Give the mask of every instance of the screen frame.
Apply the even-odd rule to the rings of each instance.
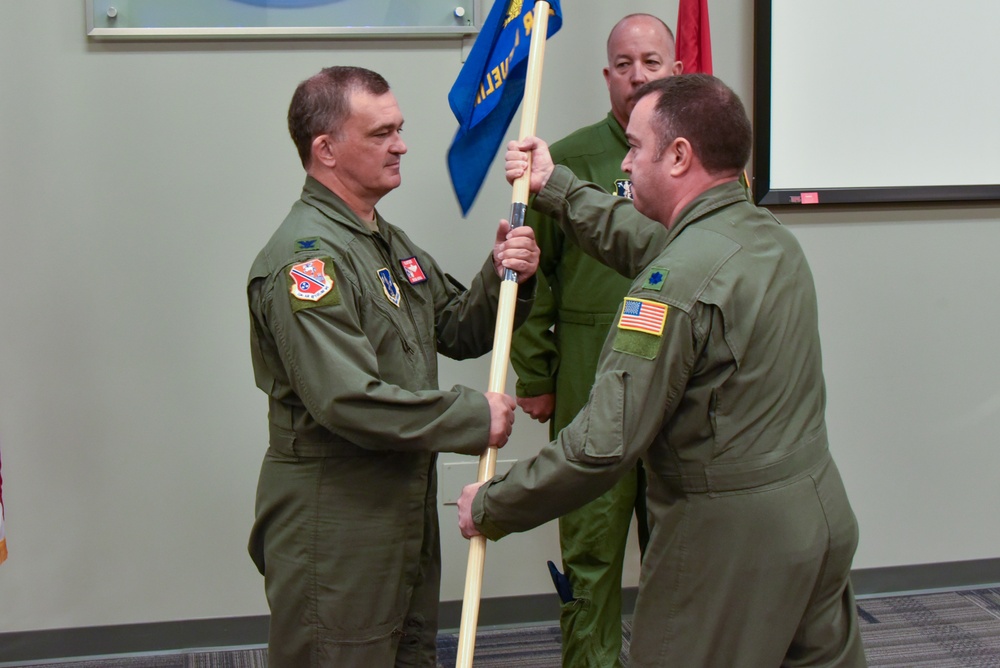
[[[825,187],[820,183],[803,182],[800,186],[779,188],[771,185],[772,149],[771,129],[773,86],[772,76],[773,16],[773,0],[755,0],[754,13],[754,85],[753,108],[754,131],[753,150],[753,191],[755,203],[762,205],[805,205],[983,201],[1000,201],[1000,184],[957,185],[953,184],[881,187]]]

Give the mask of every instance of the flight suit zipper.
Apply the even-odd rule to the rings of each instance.
[[[399,275],[395,272],[395,264],[392,257],[391,247],[381,234],[376,232],[372,234],[379,252],[386,264],[386,268],[390,273],[397,285],[397,289],[400,290],[401,299],[414,333],[419,332],[409,304],[410,301],[402,299],[401,283]],[[392,317],[389,318],[397,332],[401,341],[402,347],[407,354],[413,356],[414,350],[410,344],[408,338],[401,328]]]

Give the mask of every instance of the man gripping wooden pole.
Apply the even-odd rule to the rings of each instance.
[[[471,538],[456,659],[456,668],[471,668],[473,658],[485,560],[486,538],[481,535]],[[535,2],[519,138],[535,135],[537,120],[545,46],[550,8],[548,1]],[[514,311],[517,297],[517,277],[515,272],[507,269],[500,292],[488,390],[501,393],[505,391],[513,324]],[[510,223],[512,228],[523,225],[529,193],[530,163],[524,174],[513,183]],[[498,448],[490,447],[480,456],[477,481],[483,482],[492,478],[495,472]]]

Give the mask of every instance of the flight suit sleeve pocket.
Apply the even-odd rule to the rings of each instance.
[[[570,456],[581,463],[604,465],[612,464],[621,460],[624,454],[624,425],[626,386],[628,376],[627,372],[617,370],[600,374],[596,380],[580,424],[583,431],[583,439],[573,439],[580,445],[574,446]]]

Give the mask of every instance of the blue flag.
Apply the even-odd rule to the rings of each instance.
[[[533,17],[534,0],[496,0],[448,96],[450,106],[459,123],[459,128],[448,152],[448,165],[454,189],[464,215],[469,212],[512,119],[523,97]],[[558,32],[562,22],[559,0],[548,0],[550,7],[547,38]]]

